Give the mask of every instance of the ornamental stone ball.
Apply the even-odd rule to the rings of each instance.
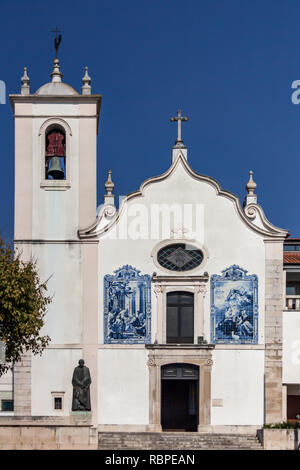
[[[72,380],[73,390],[72,411],[91,411],[90,394],[90,390],[91,378],[89,368],[84,365],[84,360],[80,359],[78,363],[79,365],[74,369],[73,376]]]

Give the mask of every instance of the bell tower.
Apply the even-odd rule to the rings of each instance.
[[[51,75],[52,80],[39,88],[34,94],[30,94],[30,81],[25,68],[20,95],[9,95],[15,118],[15,240],[72,239],[77,237],[77,231],[91,224],[95,220],[96,206],[96,141],[101,100],[101,95],[91,95],[90,79],[86,67],[81,95],[74,88],[62,82],[59,59],[55,58]]]
[[[79,359],[83,358],[90,369],[92,377],[91,397],[92,405],[92,421],[97,421],[97,397],[96,393],[97,373],[97,305],[98,247],[97,242],[89,243],[78,238],[78,231],[92,224],[96,217],[96,159],[96,147],[101,99],[101,95],[92,94],[87,66],[83,77],[81,93],[62,81],[63,76],[60,67],[59,59],[55,57],[50,81],[32,93],[27,68],[24,69],[20,94],[9,95],[15,121],[15,218],[14,237],[15,247],[26,261],[33,258],[37,263],[41,281],[47,281],[48,293],[53,299],[46,316],[42,333],[50,336],[51,342],[41,357],[26,355],[21,363],[15,365],[14,382],[14,405],[15,415],[56,416],[58,412],[52,406],[52,395],[59,389],[64,395],[64,408],[59,414],[70,418],[72,386],[70,376]],[[59,382],[53,368],[53,363],[64,371]]]

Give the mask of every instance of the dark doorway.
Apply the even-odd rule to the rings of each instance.
[[[198,379],[199,371],[197,366],[185,364],[173,364],[162,367],[161,394],[161,422],[163,431],[192,431],[196,432],[198,427],[199,391]]]
[[[300,416],[300,395],[288,395],[287,398],[287,419],[295,420],[298,419],[297,416]]]
[[[180,292],[172,292],[167,294],[167,343],[175,343],[179,344],[184,343],[194,343],[194,294],[192,293],[178,291]]]

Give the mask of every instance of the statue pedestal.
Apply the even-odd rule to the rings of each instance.
[[[75,425],[91,425],[92,412],[90,411],[72,411],[71,415]]]

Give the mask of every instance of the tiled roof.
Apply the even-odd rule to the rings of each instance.
[[[300,264],[300,252],[284,252],[284,264]]]

